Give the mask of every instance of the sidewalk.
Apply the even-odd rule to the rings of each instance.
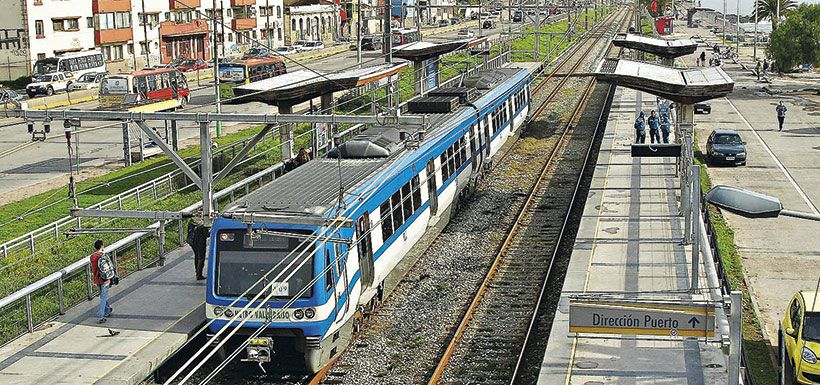
[[[105,324],[98,324],[96,318],[97,298],[74,307],[65,314],[31,334],[24,335],[0,349],[0,383],[7,384],[140,384],[163,362],[188,340],[190,334],[204,322],[204,281],[194,280],[191,248],[183,247],[170,252],[164,267],[144,269],[122,280],[120,285],[112,288],[110,299],[113,313]],[[120,333],[111,336],[111,331]]]
[[[678,216],[679,182],[675,175],[676,163],[674,158],[631,158],[629,145],[635,137],[633,128],[636,92],[619,87],[616,93],[563,287],[558,311],[555,316],[539,376],[538,384],[664,383],[687,384],[726,384],[727,357],[716,344],[704,343],[703,339],[620,335],[569,334],[568,296],[588,292],[606,292],[621,298],[693,300],[706,300],[706,294],[691,295],[687,292],[690,286],[691,247],[680,245],[683,235],[683,218]],[[644,93],[643,110],[654,109],[655,96]],[[700,288],[708,287],[702,265],[698,279]]]

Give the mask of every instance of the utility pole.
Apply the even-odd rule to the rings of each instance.
[[[147,24],[148,20],[145,8],[145,0],[141,1],[142,14],[142,18],[144,37],[144,44],[146,63],[146,67],[150,67],[150,47],[147,34],[148,33]]]
[[[726,32],[726,20],[727,14],[726,16],[727,9],[727,5],[726,0],[723,0],[723,16],[722,14],[723,21],[722,36],[723,44],[725,44]]]
[[[739,26],[740,22],[740,0],[737,0],[736,24],[736,51],[739,56],[739,48],[740,28]]]
[[[362,61],[361,39],[362,21],[362,17],[363,15],[361,5],[361,0],[357,0],[357,26],[356,24],[357,29],[356,33],[357,49],[357,62],[360,68],[361,67]]]
[[[269,5],[269,0],[265,0],[266,14],[266,24],[265,26],[267,38],[267,43],[268,49],[272,49],[271,34],[270,21],[270,17],[272,12],[272,8]]]
[[[754,34],[753,51],[754,61],[757,62],[757,56],[758,34],[758,6],[757,1],[755,1],[754,18]]]
[[[383,35],[385,51],[386,52],[385,59],[385,63],[392,63],[392,50],[391,27],[391,7],[392,5],[390,0],[384,0]]]
[[[219,82],[219,75],[218,68],[219,64],[218,57],[219,57],[217,44],[218,44],[217,34],[218,20],[221,24],[222,18],[222,8],[218,9],[220,14],[218,18],[216,17],[217,1],[213,0],[213,16],[214,14],[213,23],[213,44],[214,88],[216,107],[216,112],[221,114],[221,100]],[[216,121],[216,136],[221,137],[221,121]]]

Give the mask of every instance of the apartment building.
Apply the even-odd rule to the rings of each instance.
[[[146,66],[169,63],[178,58],[212,60],[214,27],[220,56],[237,56],[253,46],[255,40],[274,47],[282,45],[284,38],[284,13],[282,0],[4,0],[4,5],[11,12],[0,14],[0,80],[10,80],[29,75],[35,60],[65,53],[96,48],[102,52],[111,72],[128,71]],[[216,26],[211,18],[217,18]]]
[[[334,40],[338,33],[339,29],[339,20],[336,3],[324,0],[298,0],[288,5],[286,9],[285,16],[286,33],[285,40],[286,44],[291,44],[298,40],[305,40],[329,42]]]

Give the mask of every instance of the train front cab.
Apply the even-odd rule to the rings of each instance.
[[[315,235],[319,228],[309,226],[254,224],[254,237],[247,236],[246,224],[220,218],[216,220],[212,229],[209,256],[206,303],[206,319],[215,321],[209,326],[211,333],[216,333],[227,325],[231,317],[241,314],[230,326],[235,327],[247,319],[233,339],[226,344],[228,353],[235,349],[260,327],[265,327],[260,336],[262,345],[271,344],[274,360],[277,356],[303,353],[307,370],[316,372],[334,355],[344,348],[352,330],[351,319],[356,310],[356,301],[350,302],[353,278],[357,278],[358,262],[355,258],[346,258],[348,243],[342,241],[352,237],[353,229],[341,229],[326,242],[316,239]],[[280,278],[291,277],[274,285],[246,310],[242,310],[256,294],[283,272]],[[257,357],[245,355],[244,361],[269,362],[271,357]],[[254,287],[243,297],[238,299],[250,286]],[[258,306],[270,294],[271,299]],[[252,285],[261,280],[262,284]]]

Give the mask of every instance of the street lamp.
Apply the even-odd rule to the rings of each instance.
[[[773,218],[781,215],[817,221],[820,221],[820,215],[784,209],[779,199],[777,198],[741,188],[730,186],[719,185],[714,187],[705,195],[704,199],[713,204],[734,213],[751,218]]]

